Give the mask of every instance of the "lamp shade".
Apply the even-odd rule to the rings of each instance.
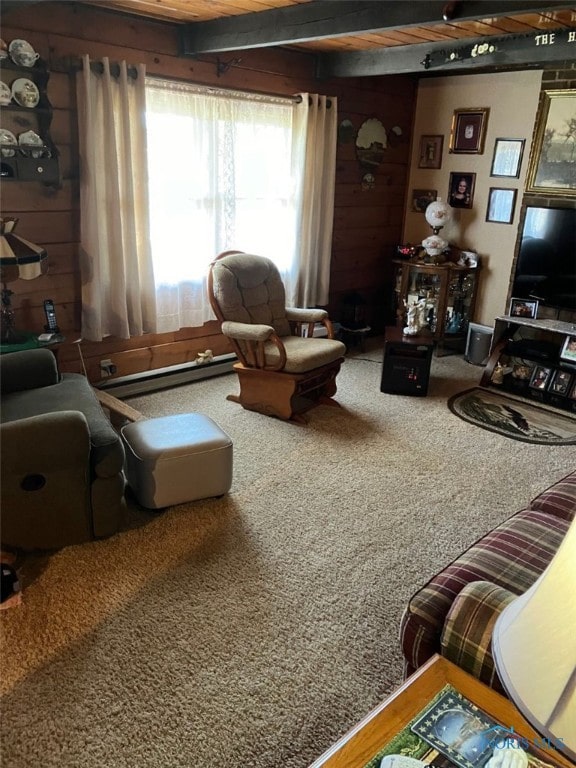
[[[437,231],[449,223],[452,218],[453,212],[451,206],[439,199],[430,203],[425,210],[425,218],[429,225],[435,230],[436,235]]]
[[[555,748],[576,762],[576,519],[572,524],[555,556],[545,571],[530,589],[507,606],[495,624],[492,640],[492,651],[498,673],[504,687],[511,699],[534,728]]]
[[[0,260],[1,278],[3,282],[11,282],[17,279],[33,279],[42,275],[42,265],[47,256],[46,250],[41,246],[35,244],[13,233],[19,219],[11,218],[0,219]]]

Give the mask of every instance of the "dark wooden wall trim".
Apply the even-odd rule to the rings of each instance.
[[[2,214],[19,216],[18,231],[24,236],[47,247],[49,272],[37,280],[10,283],[19,328],[40,332],[44,323],[42,301],[48,297],[54,300],[59,321],[67,340],[58,353],[62,370],[81,371],[77,340],[80,336],[81,292],[78,255],[79,211],[77,122],[74,69],[82,54],[146,64],[147,72],[207,84],[285,95],[304,91],[324,93],[338,98],[339,120],[350,119],[356,131],[367,117],[378,117],[389,133],[392,126],[400,126],[403,134],[387,151],[385,161],[377,170],[375,188],[362,192],[362,172],[356,160],[353,142],[338,145],[332,274],[329,310],[337,321],[344,293],[356,289],[366,298],[369,323],[377,330],[382,327],[387,310],[389,269],[387,265],[402,232],[405,191],[417,80],[411,76],[337,79],[319,82],[314,78],[314,58],[308,53],[278,49],[243,50],[240,61],[218,77],[216,55],[206,55],[196,59],[178,57],[177,26],[117,14],[92,7],[60,2],[46,2],[29,9],[25,8],[4,14],[2,39],[23,38],[31,42],[52,71],[47,93],[55,110],[50,134],[61,152],[62,188],[54,189],[35,183],[9,182],[2,184]],[[220,355],[231,350],[214,322],[199,328],[186,328],[174,333],[150,335],[128,340],[110,339],[100,343],[81,342],[90,380],[100,379],[99,360],[112,358],[119,376],[190,361],[207,348]]]

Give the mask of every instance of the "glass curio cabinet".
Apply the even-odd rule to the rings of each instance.
[[[479,266],[469,267],[450,262],[436,265],[394,260],[395,272],[395,283],[394,300],[398,324],[405,324],[406,306],[425,300],[423,314],[426,326],[436,342],[436,355],[441,355],[464,350],[467,336],[468,324],[472,321],[476,298]]]

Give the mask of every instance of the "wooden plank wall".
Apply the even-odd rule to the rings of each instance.
[[[344,294],[357,289],[367,302],[367,319],[375,331],[381,330],[389,309],[390,259],[402,233],[405,192],[417,81],[415,77],[384,77],[317,81],[314,76],[314,59],[310,54],[287,49],[265,49],[242,52],[240,62],[218,77],[215,55],[198,59],[178,58],[177,26],[70,3],[46,2],[4,13],[2,36],[8,42],[18,37],[28,40],[46,61],[51,72],[47,93],[55,111],[50,134],[61,154],[62,186],[58,190],[36,183],[4,182],[1,190],[3,215],[19,216],[18,233],[47,247],[49,272],[36,280],[10,283],[18,328],[41,332],[44,322],[42,303],[46,297],[54,299],[58,320],[67,341],[59,348],[60,369],[81,372],[80,354],[76,342],[80,337],[81,292],[79,262],[79,167],[74,66],[82,54],[146,64],[147,73],[212,85],[286,95],[302,92],[324,93],[338,98],[339,122],[348,118],[356,131],[367,117],[379,117],[393,141],[376,173],[375,188],[362,192],[362,172],[356,159],[353,142],[340,142],[338,150],[330,304],[328,308],[334,321],[339,319]],[[111,358],[120,376],[194,360],[199,352],[209,348],[217,355],[231,351],[214,321],[199,328],[186,328],[173,333],[143,336],[126,340],[110,338],[100,343],[80,342],[89,378],[94,382],[100,379],[99,360]],[[398,125],[403,132],[399,138],[389,130]],[[236,57],[223,55],[223,62]]]

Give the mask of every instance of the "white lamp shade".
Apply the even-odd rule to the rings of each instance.
[[[439,199],[436,200],[428,205],[425,210],[425,218],[429,225],[434,228],[442,228],[452,219],[453,209],[446,203]]]
[[[505,688],[513,702],[535,729],[550,741],[553,746],[572,760],[576,760],[576,519],[549,566],[529,590],[510,604],[499,617],[495,625],[492,640],[492,651],[498,673]]]

